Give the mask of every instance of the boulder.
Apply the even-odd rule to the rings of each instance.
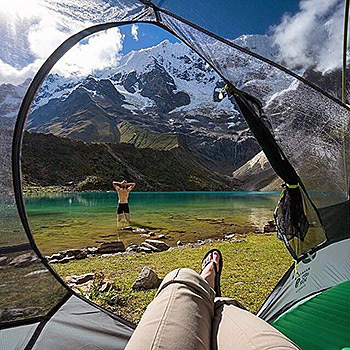
[[[159,287],[161,281],[158,277],[155,271],[153,271],[150,267],[146,266],[145,265],[134,283],[132,287],[135,290],[140,290],[144,289],[145,290],[157,288]]]
[[[97,248],[97,253],[101,254],[110,253],[125,252],[125,247],[123,242],[121,241],[110,241],[108,242],[104,242],[100,244]]]
[[[126,252],[130,253],[133,252],[138,252],[139,250],[139,246],[136,244],[131,244],[126,248]]]
[[[79,253],[78,252],[76,256],[75,254],[75,257],[77,260],[87,258],[88,254],[88,250],[86,249],[81,249]]]
[[[235,237],[235,234],[234,233],[230,233],[225,235],[225,239],[229,240]]]
[[[277,230],[275,223],[273,220],[268,221],[263,227],[263,231],[262,229],[263,233],[265,233],[276,232]]]
[[[76,285],[72,284],[70,285],[74,291],[75,291],[79,294],[83,294],[82,293],[86,295],[92,290],[94,281],[92,280],[89,281],[85,283],[80,285]]]
[[[6,256],[0,256],[0,266],[6,265],[7,263],[8,257]]]
[[[66,250],[61,252],[58,252],[62,254],[66,257],[71,257],[71,256],[75,257],[79,255],[80,253],[81,255],[82,250],[80,249],[68,249],[70,250]]]
[[[149,253],[153,253],[153,250],[144,246],[140,246],[139,249],[140,252]]]
[[[99,289],[99,292],[103,293],[108,292],[113,289],[115,289],[115,285],[110,281],[105,281]]]
[[[15,267],[25,267],[31,265],[31,264],[39,261],[40,260],[36,255],[34,252],[27,252],[16,257],[8,264]]]
[[[64,252],[60,252],[58,253],[53,254],[50,256],[45,257],[50,261],[53,260],[58,260],[62,259],[65,255]]]
[[[87,250],[88,254],[95,254],[97,251],[97,247],[88,247]]]
[[[141,243],[141,247],[144,247],[152,250],[152,252],[160,252],[161,250],[154,246],[146,242],[142,242],[144,243]]]
[[[138,235],[140,235],[140,237],[149,237],[151,236],[147,233],[142,233]]]
[[[94,273],[88,273],[81,275],[77,275],[69,276],[66,278],[66,282],[68,283],[77,285],[78,284],[83,284],[93,279],[95,275]]]
[[[131,226],[127,226],[120,229],[122,230],[129,231],[133,231],[132,227]]]
[[[148,231],[146,229],[142,228],[136,228],[135,232],[138,233],[145,233]]]
[[[177,241],[177,246],[182,246],[183,244],[181,240]]]
[[[73,256],[66,256],[61,259],[59,260],[53,260],[49,261],[51,264],[56,263],[68,263],[68,262],[73,260],[76,258]]]
[[[165,251],[169,249],[170,247],[164,242],[160,240],[150,239],[146,239],[145,242],[155,247],[161,251]]]

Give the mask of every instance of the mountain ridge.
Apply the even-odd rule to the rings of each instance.
[[[63,77],[51,73],[44,82],[35,102],[28,123],[28,128],[35,132],[49,133],[89,142],[120,142],[120,123],[130,122],[136,127],[153,133],[177,135],[178,139],[184,141],[187,149],[200,164],[211,171],[227,175],[233,174],[244,184],[250,187],[248,179],[242,179],[243,170],[237,175],[236,171],[243,167],[260,152],[260,148],[248,128],[235,103],[227,98],[223,100],[218,99],[219,92],[224,84],[216,73],[192,51],[183,44],[164,41],[154,47],[132,52],[122,58],[118,67],[111,67],[81,79]],[[294,101],[301,97],[305,91],[298,81],[265,64],[257,64],[254,58],[241,56],[232,49],[233,54],[214,50],[216,60],[223,60],[230,69],[234,68],[236,75],[232,77],[232,83],[257,97],[264,102],[266,112],[276,116],[277,122],[281,121],[284,128],[288,127],[288,112],[281,109],[284,100]],[[273,44],[269,36],[242,36],[233,42],[271,58],[278,56],[278,50]],[[20,92],[12,86],[6,85],[7,92],[0,89],[0,104],[9,121]],[[310,68],[303,71],[304,76],[321,84],[328,91],[339,75],[335,72],[323,76]],[[252,189],[266,188],[266,181],[257,181],[254,175],[251,181]],[[248,164],[245,173],[248,178],[251,174]],[[135,141],[130,130],[129,140],[131,144]],[[294,114],[294,123],[298,123],[298,115]],[[25,84],[17,89],[24,89]]]
[[[77,140],[73,140],[51,134],[33,133],[26,131],[24,136],[22,160],[22,166],[24,186],[67,186],[76,190],[112,190],[112,180],[125,179],[137,182],[139,191],[208,190],[227,190],[232,189],[231,179],[222,175],[212,172],[204,167],[183,147],[174,147],[168,150],[152,148],[139,148],[131,143],[89,143]]]

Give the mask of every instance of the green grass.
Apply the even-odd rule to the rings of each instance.
[[[101,273],[108,279],[114,281],[116,290],[100,294],[94,289],[89,296],[92,300],[132,322],[137,323],[148,305],[154,297],[156,290],[144,291],[133,291],[131,287],[142,267],[148,265],[157,272],[158,276],[162,278],[173,269],[180,267],[189,267],[199,272],[202,258],[206,251],[214,247],[218,248],[223,252],[224,266],[221,283],[223,296],[231,297],[238,300],[251,311],[256,313],[261,305],[292,262],[290,257],[282,243],[273,236],[251,234],[238,237],[236,242],[215,242],[194,248],[176,249],[161,253],[147,255],[143,254],[110,256],[111,257],[96,257],[78,261],[74,261],[64,265],[58,265],[53,266],[61,276],[78,275],[90,272]]]

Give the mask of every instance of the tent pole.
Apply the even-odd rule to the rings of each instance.
[[[347,59],[348,39],[348,24],[349,6],[350,0],[345,0],[344,19],[344,23],[343,44],[343,59],[342,80],[342,101],[345,105],[346,103],[346,73]]]
[[[349,10],[349,6],[350,0],[345,0],[344,9],[344,21],[343,28],[344,26],[343,39],[343,56],[342,79],[342,102],[347,105],[346,86],[346,75],[347,61],[348,39],[348,26]],[[347,199],[349,199],[350,190],[349,187],[348,170],[348,166],[347,153],[349,145],[349,138],[347,134],[347,124],[345,120],[345,122],[343,133],[343,148],[344,168],[345,182],[347,194]]]

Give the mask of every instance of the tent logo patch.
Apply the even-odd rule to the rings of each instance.
[[[295,285],[294,285],[297,290],[298,288],[298,291],[304,287],[305,287],[308,277],[310,273],[310,268],[308,268],[297,275],[295,281]]]

